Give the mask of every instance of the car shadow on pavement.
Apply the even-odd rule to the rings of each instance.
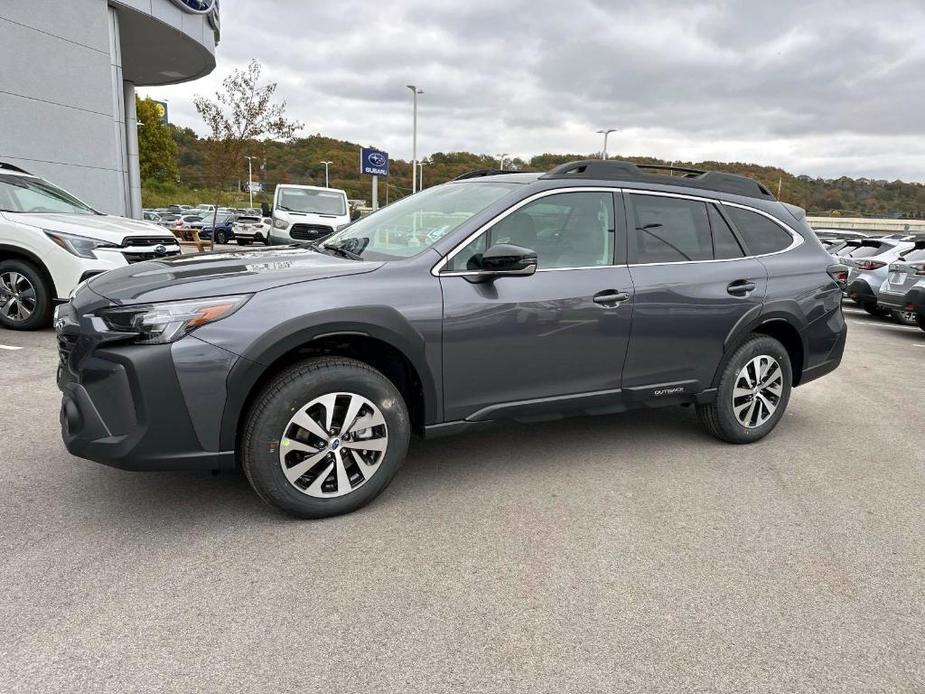
[[[725,446],[700,431],[693,408],[673,407],[611,415],[570,418],[540,423],[498,423],[455,436],[426,440],[412,439],[408,457],[395,479],[379,499],[361,512],[366,514],[395,503],[411,507],[430,498],[436,491],[456,482],[478,490],[483,473],[490,471],[492,480],[484,483],[516,486],[523,475],[553,477],[563,466],[588,464],[613,466],[645,464],[638,453],[646,451],[645,459],[658,459],[660,450],[709,445]],[[264,520],[272,523],[287,519],[259,500],[240,471],[210,472],[154,472],[130,473],[100,467],[95,473],[81,474],[84,481],[78,492],[104,516],[120,515],[141,526],[166,526],[188,527],[190,523],[224,524]],[[588,469],[581,473],[590,477],[599,473]]]

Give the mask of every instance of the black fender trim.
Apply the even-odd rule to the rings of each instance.
[[[340,309],[312,313],[287,322],[264,334],[231,369],[226,382],[228,395],[222,417],[220,441],[223,449],[235,449],[238,423],[248,399],[259,380],[276,361],[288,353],[321,338],[341,336],[360,336],[374,338],[390,345],[405,356],[417,373],[423,392],[426,426],[442,421],[442,402],[436,379],[427,361],[425,340],[394,308],[382,306],[365,306],[346,310]]]

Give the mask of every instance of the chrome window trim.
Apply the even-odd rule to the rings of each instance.
[[[735,258],[730,258],[680,261],[667,261],[647,263],[628,263],[626,267],[644,267],[666,265],[684,265],[708,263],[718,263],[760,258],[772,256],[788,252],[802,245],[806,241],[800,234],[783,222],[768,213],[756,208],[746,205],[717,199],[705,198],[700,196],[657,191],[648,191],[636,189],[627,189],[623,192],[638,195],[650,195],[685,199],[712,204],[717,204],[739,208],[765,217],[775,223],[787,232],[791,237],[791,244],[785,248],[771,253],[747,255]]]
[[[454,277],[483,275],[483,271],[463,271],[441,272],[443,267],[466,246],[483,233],[522,207],[538,199],[556,194],[578,192],[599,192],[613,194],[623,191],[622,189],[604,186],[582,186],[551,189],[539,192],[525,198],[479,227],[476,231],[469,235],[431,268],[431,274],[437,277]],[[611,263],[606,265],[583,267],[549,268],[537,268],[536,272],[547,272],[564,270],[593,269],[605,269],[624,266],[618,266]]]
[[[732,262],[773,256],[788,252],[802,245],[805,241],[804,237],[788,225],[765,211],[743,204],[689,194],[641,189],[631,189],[601,186],[583,186],[551,189],[529,196],[485,223],[456,246],[431,268],[431,274],[436,277],[453,277],[482,275],[482,271],[465,271],[441,272],[448,262],[466,246],[487,230],[511,214],[527,204],[541,198],[566,192],[592,192],[627,193],[631,195],[643,195],[676,198],[739,208],[765,217],[778,225],[790,235],[792,240],[788,247],[775,252],[731,258],[682,261],[668,261],[649,263],[610,264],[606,265],[557,268],[537,268],[536,273],[545,272],[632,267],[647,267],[651,266]]]

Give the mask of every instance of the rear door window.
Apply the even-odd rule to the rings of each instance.
[[[731,228],[714,205],[710,204],[708,207],[710,224],[713,238],[714,258],[719,259],[727,259],[743,257],[744,253]]]
[[[785,249],[791,245],[793,241],[791,235],[775,222],[760,214],[727,204],[724,209],[732,220],[745,243],[750,255],[759,255],[777,252]]]
[[[699,201],[668,197],[632,194],[630,198],[632,203],[632,220],[629,236],[630,241],[629,260],[635,264],[685,262],[713,259],[713,244],[706,204]]]

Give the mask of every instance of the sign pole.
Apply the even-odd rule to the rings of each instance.
[[[378,176],[374,175],[372,178],[372,210],[374,211],[379,209],[378,184]]]

